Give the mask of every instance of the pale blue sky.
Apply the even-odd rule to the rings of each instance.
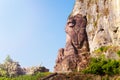
[[[0,0],[0,62],[2,63],[5,58],[8,54],[14,59],[12,60],[18,61],[21,65],[23,67],[40,65],[41,64],[46,67],[50,69],[52,71],[55,64],[55,60],[57,55],[58,49],[65,46],[65,39],[66,35],[65,34],[65,30],[64,30],[67,18],[71,12],[73,8],[74,2],[74,0]]]

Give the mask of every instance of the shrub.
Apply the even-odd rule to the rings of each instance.
[[[119,55],[120,58],[120,50],[118,52],[117,50],[117,54]]]
[[[110,48],[112,47],[110,46],[101,46],[101,47],[95,50],[94,53],[101,53],[105,52]]]
[[[89,65],[84,71],[83,69],[83,73],[87,73],[101,75],[107,75],[105,74],[110,75],[120,74],[120,61],[115,60],[111,59],[106,59],[106,58],[102,56],[103,57],[95,58],[91,58],[91,60]]]

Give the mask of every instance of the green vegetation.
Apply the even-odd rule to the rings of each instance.
[[[118,80],[120,79],[120,58],[117,59],[115,58],[112,59],[112,58],[107,57],[104,55],[106,52],[111,54],[115,54],[120,57],[120,47],[110,46],[103,46],[97,49],[92,53],[94,53],[98,55],[98,57],[91,58],[90,62],[87,68],[80,72],[75,72],[77,71],[67,74],[60,74],[53,78],[53,80],[56,80],[60,78],[62,79],[77,80],[91,80],[95,79],[100,80],[109,80],[113,78],[113,76]],[[7,56],[3,64],[0,64],[0,80],[39,80],[39,79],[47,76],[51,74],[50,72],[38,72],[32,75],[28,75],[24,74],[19,73],[14,71],[18,71],[20,72],[21,70],[21,68],[18,62],[13,61],[10,57],[11,56]],[[114,57],[116,56],[111,56]]]
[[[119,56],[120,58],[120,49],[117,53]]]
[[[3,63],[4,64],[0,64],[0,77],[11,77],[15,76],[13,77],[24,74],[22,73],[22,69],[19,63],[12,60],[10,56],[8,55]]]
[[[12,62],[10,63],[14,62],[10,56],[9,54],[5,59],[5,63],[8,62]]]
[[[0,65],[0,80],[39,80],[37,79],[42,78],[52,73],[48,72],[50,70],[46,71],[44,70],[48,70],[44,67],[39,66],[41,67],[37,66],[39,67],[24,68],[21,68],[20,64],[17,62],[16,62],[12,59],[10,59],[12,58],[8,55],[5,59],[3,63],[1,64]],[[32,74],[29,73],[30,71],[31,73]]]
[[[110,50],[111,46],[103,46],[94,51],[94,53],[97,53],[95,54],[100,53],[106,52],[109,48]]]
[[[116,46],[101,46],[100,48],[96,49],[93,53],[99,54],[100,52],[100,54],[104,52],[108,52],[106,51],[110,52],[113,52],[118,54],[119,56],[120,54],[120,47]]]
[[[37,79],[42,78],[52,73],[48,72],[46,72],[42,73],[44,72],[40,72],[38,73],[37,73],[33,75],[23,75],[16,77],[0,77],[0,80],[39,80]]]
[[[111,75],[120,74],[120,61],[112,59],[107,59],[102,55],[101,57],[97,58],[91,58],[91,61],[88,67],[84,70],[83,69],[83,73],[95,74],[100,75]]]

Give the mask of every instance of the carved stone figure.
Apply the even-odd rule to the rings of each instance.
[[[86,17],[83,17],[83,16],[79,14],[73,17],[70,17],[68,20],[65,31],[66,31],[67,35],[66,40],[65,52],[69,51],[73,49],[74,52],[70,53],[73,54],[71,53],[76,54],[83,52],[88,51],[89,51],[88,38],[87,39],[86,27],[87,21]]]
[[[56,73],[57,72],[69,72],[75,70],[79,71],[79,70],[84,68],[87,64],[89,60],[88,61],[89,57],[89,53],[88,55],[89,50],[88,37],[87,39],[86,27],[87,21],[86,17],[79,14],[77,14],[77,15],[69,17],[67,22],[65,30],[67,35],[66,36],[66,45],[64,49],[62,48],[59,50],[58,55],[56,62],[55,69],[54,67]]]

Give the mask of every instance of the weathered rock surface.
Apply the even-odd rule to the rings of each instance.
[[[90,45],[89,44],[90,48],[90,52],[91,52],[98,48],[102,46],[114,45],[115,46],[120,46],[120,0],[76,0],[74,8],[71,14],[73,16],[78,14],[82,14],[82,15],[87,17],[87,26],[86,28],[88,36],[88,40]]]
[[[29,75],[27,74],[32,75],[33,75],[39,72],[49,72],[49,68],[48,70],[47,68],[43,66],[44,67],[40,66],[35,66],[24,68],[23,69],[19,63],[12,60],[9,55],[6,57],[6,58],[4,63],[2,64],[0,64],[0,78],[1,76],[4,77],[15,77],[21,75]]]
[[[104,53],[106,57],[115,59],[119,59],[119,56],[116,54],[120,49],[119,50],[120,44],[120,0],[76,0],[75,3],[73,10],[68,19],[67,24],[65,30],[67,35],[66,38],[66,46],[58,51],[58,56],[56,61],[55,70],[57,72],[67,72],[76,70],[78,71],[86,66],[89,60],[89,54],[88,54],[90,51],[91,56],[95,56],[94,54],[95,50],[99,49],[100,47],[107,46],[112,46],[104,52]]]
[[[67,74],[59,73],[60,74],[53,73],[53,74],[45,78],[41,79],[38,80],[119,80],[120,79],[120,75],[111,75],[113,76],[107,75],[103,75],[105,76],[101,75],[103,76],[92,74],[85,74],[75,73],[71,73]]]
[[[65,30],[67,35],[66,40],[66,45],[64,49],[62,47],[58,52],[58,56],[56,61],[55,72],[70,72],[75,70],[79,71],[81,69],[85,68],[88,62],[89,54],[88,55],[89,50],[88,37],[87,39],[86,27],[87,21],[86,17],[79,14],[78,14],[74,16],[70,16],[67,22]]]
[[[32,75],[39,72],[49,72],[49,69],[45,68],[46,67],[37,66],[33,66],[31,67],[23,68],[23,72],[28,75]]]

